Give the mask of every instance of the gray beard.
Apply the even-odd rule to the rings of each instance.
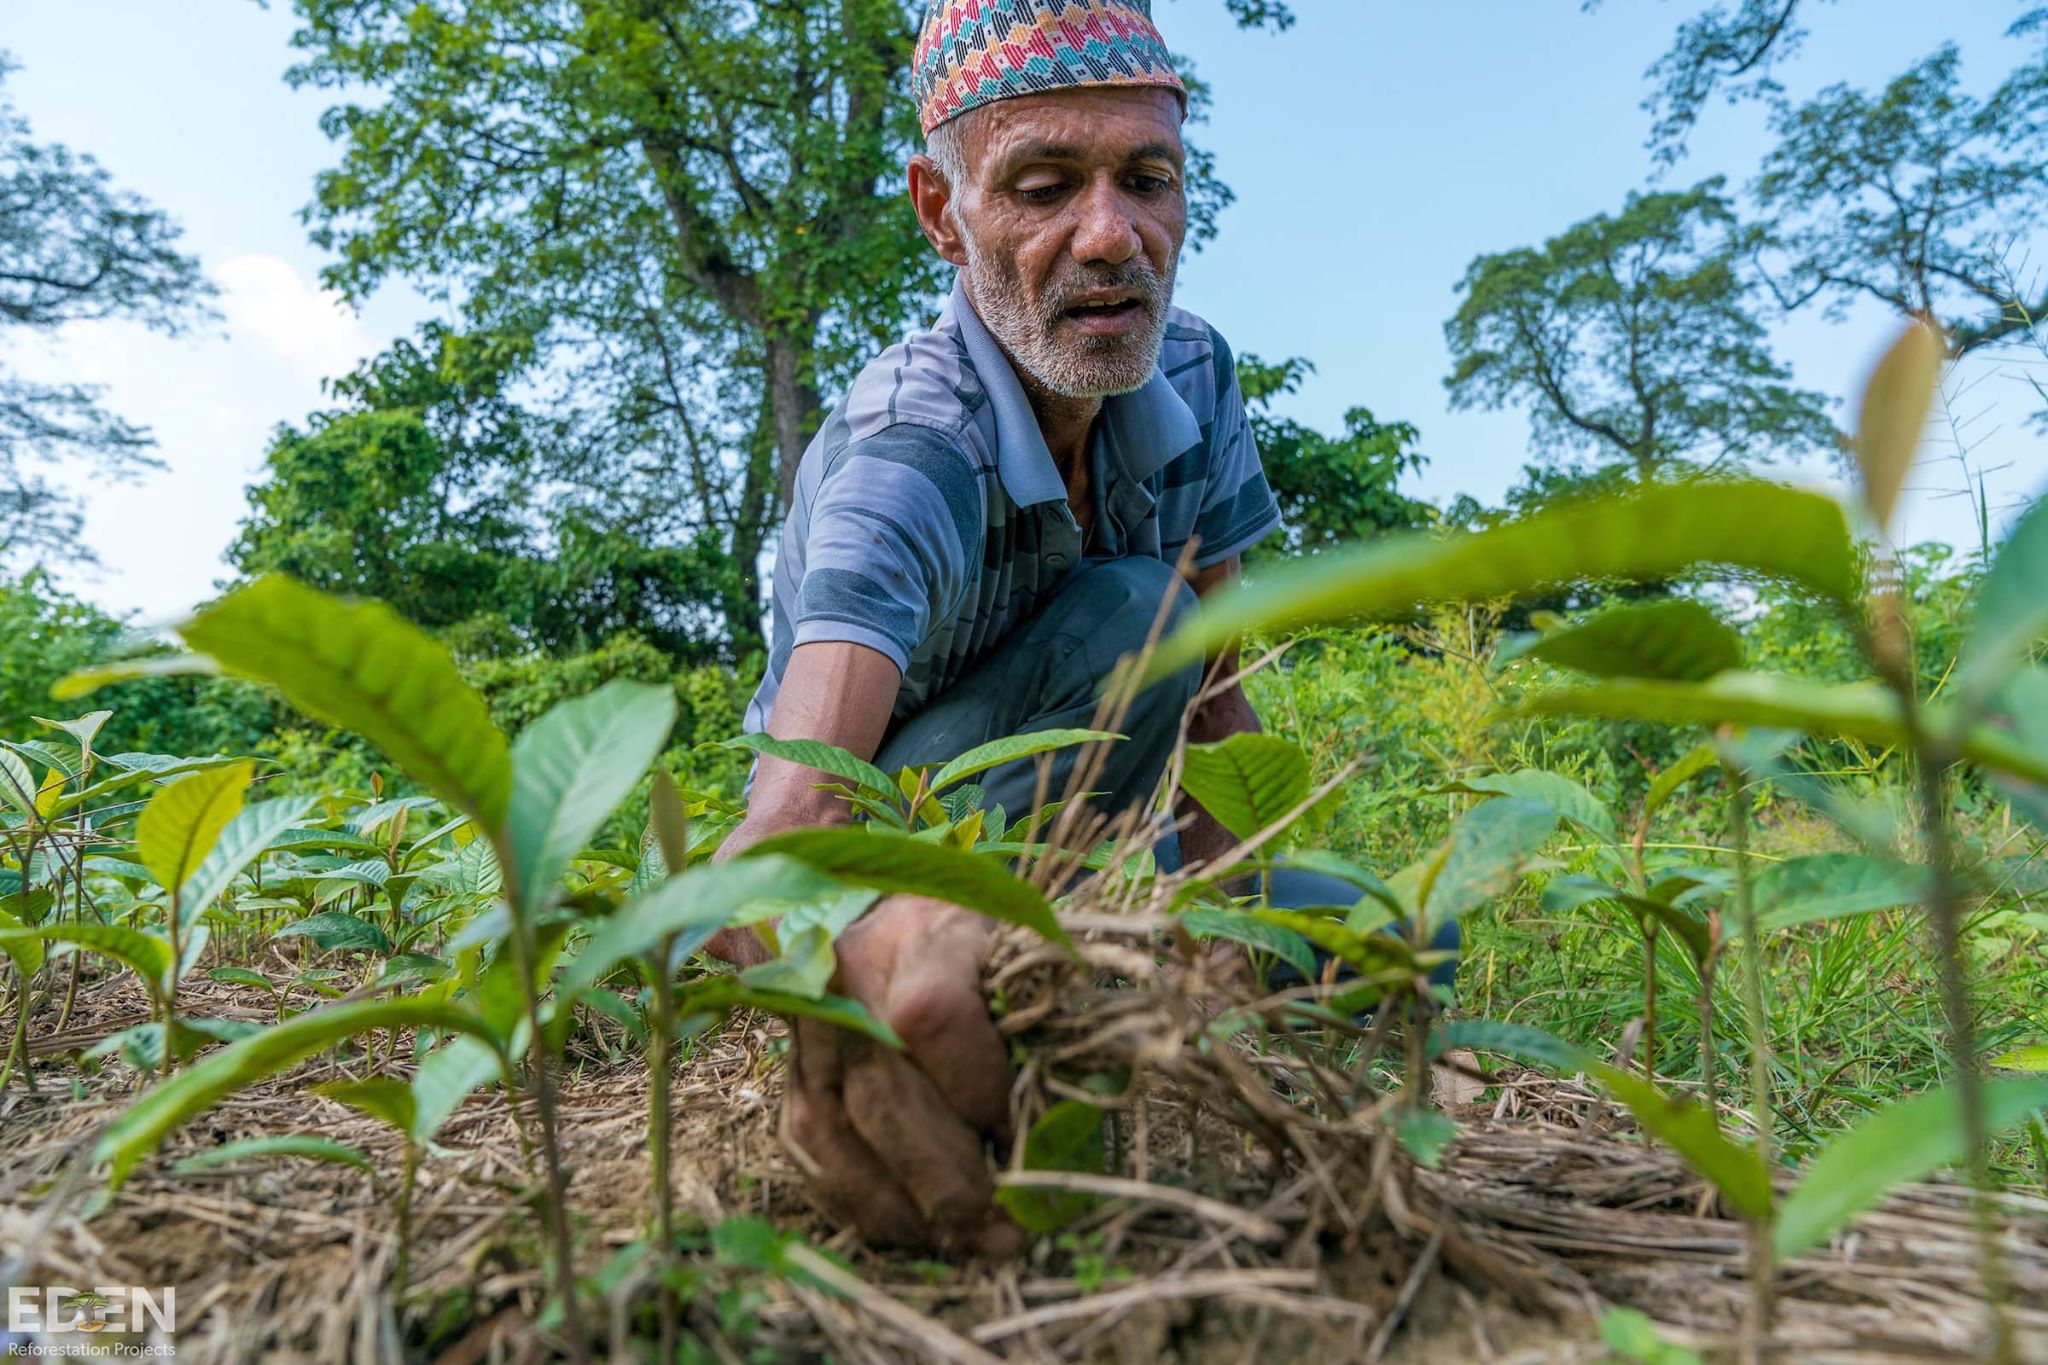
[[[1055,395],[1072,399],[1096,399],[1134,392],[1145,385],[1158,365],[1175,278],[1172,262],[1163,277],[1141,256],[1119,267],[1073,267],[1049,281],[1044,301],[1033,300],[1014,272],[983,253],[973,235],[963,229],[971,291],[980,319],[1029,379]],[[1114,287],[1138,291],[1145,305],[1146,323],[1138,333],[1122,337],[1082,337],[1077,343],[1062,341],[1056,334],[1069,298],[1090,290]]]

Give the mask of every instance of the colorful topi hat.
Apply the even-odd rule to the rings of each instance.
[[[1156,86],[1187,95],[1150,13],[1150,0],[930,0],[912,62],[912,88],[925,134],[963,112],[1004,99],[1078,86]]]

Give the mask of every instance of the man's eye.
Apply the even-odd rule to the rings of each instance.
[[[1028,202],[1036,204],[1046,204],[1052,202],[1065,192],[1066,186],[1064,182],[1055,181],[1050,183],[1034,182],[1019,186],[1018,193]]]
[[[1171,182],[1163,177],[1152,175],[1140,174],[1129,178],[1128,183],[1132,189],[1143,195],[1149,196],[1163,193],[1171,189]]]

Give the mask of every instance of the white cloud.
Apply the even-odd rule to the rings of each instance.
[[[229,259],[212,273],[223,291],[222,308],[231,336],[258,340],[315,382],[347,371],[376,347],[359,318],[339,297],[302,276],[288,261],[275,254],[248,254]]]

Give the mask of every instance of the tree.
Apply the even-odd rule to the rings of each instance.
[[[1751,303],[1756,287],[1742,270],[1747,238],[1715,178],[1683,192],[1631,194],[1620,212],[1585,219],[1541,246],[1477,258],[1458,287],[1464,301],[1445,329],[1455,366],[1446,383],[1454,410],[1527,405],[1538,450],[1553,456],[1587,453],[1596,465],[1622,458],[1640,479],[1687,467],[1790,456],[1835,444],[1823,398],[1789,386],[1789,371],[1772,357]]]
[[[1772,119],[1779,138],[1752,190],[1768,215],[1774,290],[1788,310],[1821,299],[1837,315],[1854,299],[1873,299],[1901,313],[1936,317],[1948,329],[1956,355],[2012,338],[2048,314],[2048,291],[2026,298],[2010,257],[2048,209],[2048,140],[2041,115],[2048,110],[2048,61],[2016,70],[1989,98],[1979,100],[1959,88],[1959,50],[1949,44],[1872,95],[1838,83],[1802,105],[1782,107]],[[2046,9],[2032,16],[2036,26],[2048,18]]]
[[[1314,366],[1299,357],[1270,365],[1249,354],[1237,358],[1237,373],[1251,427],[1284,519],[1278,553],[1299,554],[1362,540],[1387,531],[1425,526],[1432,516],[1429,504],[1401,495],[1395,486],[1403,475],[1421,470],[1427,459],[1413,448],[1420,434],[1409,422],[1380,423],[1365,406],[1347,410],[1342,434],[1333,438],[1273,412],[1275,399],[1294,392]]]
[[[1803,0],[1739,0],[1733,9],[1717,3],[1681,25],[1669,50],[1645,73],[1656,86],[1642,105],[1654,117],[1650,145],[1658,161],[1667,167],[1684,156],[1688,139],[1704,108],[1718,91],[1729,104],[1778,98],[1784,89],[1775,76],[1777,64],[1795,56],[1808,32],[1798,19]],[[1596,8],[1599,0],[1587,0],[1586,9]]]
[[[227,557],[244,574],[285,571],[329,592],[382,599],[419,625],[445,633],[466,656],[588,651],[617,635],[631,635],[678,659],[703,660],[721,654],[724,637],[716,606],[731,589],[720,579],[731,567],[719,546],[668,544],[628,516],[597,520],[586,508],[600,490],[563,485],[550,474],[551,494],[537,492],[548,433],[532,434],[528,417],[505,391],[529,352],[523,340],[465,335],[429,323],[417,341],[402,340],[329,388],[345,405],[311,415],[303,429],[280,427],[266,454],[267,477],[247,491],[250,511]]]
[[[758,643],[759,562],[827,393],[935,299],[942,279],[899,188],[900,167],[919,136],[905,77],[916,31],[911,0],[298,0],[296,83],[350,92],[323,120],[342,148],[339,165],[319,178],[311,214],[316,241],[340,253],[326,281],[354,298],[396,273],[460,301],[471,330],[533,337],[554,399],[547,416],[579,437],[572,452],[585,468],[609,466],[611,478],[587,481],[640,499],[655,498],[676,539],[721,546],[732,568],[722,611],[741,649]],[[1240,22],[1280,28],[1291,16],[1272,0],[1229,0]]]
[[[116,188],[93,158],[31,139],[28,125],[0,93],[0,325],[48,336],[67,323],[119,318],[173,334],[203,317],[210,292],[195,260],[177,250],[178,228],[139,198]],[[154,466],[149,432],[104,409],[93,385],[35,382],[0,368],[0,560],[55,554],[89,562],[93,556],[75,539],[83,522],[77,500],[47,478],[43,470],[61,461],[84,460],[105,477],[121,478]],[[14,67],[0,52],[0,82]]]

